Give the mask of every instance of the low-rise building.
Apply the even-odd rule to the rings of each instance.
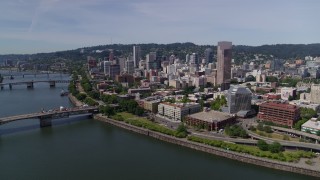
[[[158,106],[161,101],[162,97],[158,96],[153,96],[149,97],[139,101],[138,103],[140,107],[142,104],[142,107],[146,110],[151,111],[153,113],[157,113],[158,111]]]
[[[295,122],[300,118],[300,111],[299,107],[295,106],[296,105],[287,104],[279,102],[267,102],[259,105],[259,109],[258,118],[259,119],[263,121],[267,121],[272,122],[276,124],[292,127]]]
[[[285,100],[289,100],[289,97],[295,98],[297,89],[295,88],[288,87],[285,87],[281,88],[281,99]]]
[[[317,134],[320,130],[320,124],[318,120],[317,122],[317,118],[312,118],[306,122],[303,125],[302,123],[301,130],[301,131],[310,133],[315,134]]]
[[[177,103],[161,102],[158,106],[158,114],[165,117],[175,121],[181,121],[184,116],[199,112],[201,109],[201,108],[200,104],[196,103]]]
[[[151,92],[151,88],[139,88],[135,89],[128,89],[128,93],[130,94],[137,93],[146,93]]]
[[[186,124],[193,126],[202,126],[208,130],[209,131],[216,130],[216,131],[220,129],[225,127],[228,124],[234,124],[236,120],[236,117],[230,114],[222,112],[210,110],[211,111],[205,111],[193,114],[186,116]]]

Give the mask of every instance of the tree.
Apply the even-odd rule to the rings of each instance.
[[[245,82],[254,81],[256,81],[256,78],[252,75],[250,75],[245,78]]]
[[[318,136],[320,136],[320,131],[318,130],[316,134]]]
[[[267,82],[278,82],[278,78],[274,76],[267,76],[266,79]]]
[[[272,133],[273,132],[270,126],[265,126],[264,125],[263,130],[268,133]]]
[[[290,101],[294,100],[293,96],[289,95],[288,100],[289,101]]]
[[[77,94],[76,98],[81,101],[84,101],[82,100],[86,99],[87,95],[84,93],[80,93],[78,94]]]
[[[247,133],[241,126],[237,125],[233,125],[231,126],[227,125],[225,128],[225,133],[231,137],[238,137],[247,138],[248,134]]]
[[[164,102],[175,103],[176,102],[175,98],[168,98],[164,100]]]
[[[183,103],[185,103],[190,102],[190,101],[187,96],[188,95],[184,95],[181,101]]]
[[[263,151],[267,151],[269,149],[269,145],[263,140],[258,140],[257,145],[259,149]]]
[[[283,148],[279,142],[273,142],[273,143],[269,145],[269,151],[273,153],[278,153],[284,150],[283,149]]]
[[[114,108],[113,108],[108,105],[104,106],[103,110],[105,115],[107,115],[109,117],[113,115],[115,115],[115,113]]]
[[[182,123],[181,123],[176,130],[176,136],[179,137],[186,137],[188,133],[187,130],[186,126]]]
[[[261,131],[265,130],[263,129],[263,125],[264,124],[260,123],[257,125],[257,129],[260,131]]]
[[[237,79],[231,79],[230,82],[230,84],[238,84],[239,83]]]
[[[134,114],[140,116],[144,113],[144,109],[138,106],[135,110]]]

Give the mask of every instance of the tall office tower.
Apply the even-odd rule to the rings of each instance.
[[[207,48],[204,53],[205,54],[205,58],[206,64],[211,63],[213,63],[213,50],[211,48]]]
[[[103,63],[103,67],[105,68],[103,68],[105,76],[110,76],[110,70],[111,62],[109,61],[104,61]]]
[[[156,59],[157,55],[156,52],[150,52],[150,53],[146,55],[146,69],[148,70],[153,69],[157,69],[157,64]]]
[[[132,75],[134,72],[134,68],[135,70],[134,66],[134,62],[132,58],[133,57],[128,57],[125,63],[125,70],[128,74]]]
[[[232,42],[222,41],[223,42],[218,42],[217,53],[217,84],[220,85],[229,83],[231,78],[231,66],[232,48]],[[228,88],[223,88],[226,89]]]
[[[189,63],[190,59],[190,55],[188,54],[186,54],[186,57],[185,62],[188,63]]]
[[[109,76],[113,79],[115,79],[116,75],[120,75],[120,65],[118,64],[113,64],[109,66]]]
[[[110,50],[109,57],[109,61],[113,62],[112,61],[114,60],[114,55],[113,50]]]
[[[137,68],[139,67],[139,63],[141,56],[141,50],[140,46],[133,46],[133,55],[134,67]]]
[[[125,66],[126,58],[122,57],[120,57],[119,60],[120,69],[120,73],[124,72],[125,70]]]
[[[192,63],[193,64],[198,65],[199,63],[199,58],[197,53],[192,53],[190,56],[190,62],[189,60],[191,66]]]

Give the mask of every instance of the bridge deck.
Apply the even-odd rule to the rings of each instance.
[[[54,116],[64,115],[64,114],[68,116],[71,115],[81,114],[90,112],[91,113],[99,109],[96,107],[88,106],[90,107],[81,107],[71,108],[64,110],[56,110],[49,112],[41,112],[26,114],[12,116],[0,118],[0,124],[6,123],[19,120],[28,119],[32,119],[49,116],[54,117]],[[63,116],[59,116],[61,117]]]
[[[23,84],[34,83],[40,83],[44,82],[48,83],[52,82],[59,83],[68,83],[71,81],[69,80],[41,80],[37,81],[26,81],[14,82],[0,83],[0,85],[10,85],[8,84],[15,85]]]

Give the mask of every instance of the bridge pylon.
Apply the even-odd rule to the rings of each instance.
[[[28,82],[27,84],[27,88],[33,89],[32,88],[34,87],[33,82]]]
[[[41,116],[40,118],[39,116],[40,126],[41,128],[45,127],[49,127],[52,126],[52,116]]]

